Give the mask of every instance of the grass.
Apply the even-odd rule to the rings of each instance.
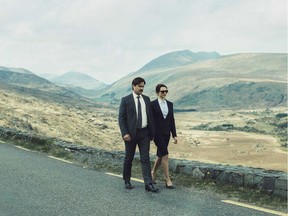
[[[235,125],[230,123],[224,123],[217,125],[213,125],[212,122],[208,123],[203,123],[199,125],[195,126],[190,129],[194,130],[198,130],[217,131],[241,131],[249,133],[265,134],[273,136],[278,138],[279,145],[284,148],[288,148],[287,135],[287,129],[288,123],[287,113],[275,113],[269,110],[266,110],[261,113],[254,113],[255,119],[253,120],[248,120],[244,125],[240,126]],[[242,115],[246,115],[248,113],[243,112]],[[233,116],[237,115],[234,112]]]
[[[36,151],[42,152],[57,157],[69,160],[69,159],[73,159],[73,155],[68,151],[54,144],[54,139],[45,139],[37,137],[31,137],[31,139],[27,140],[9,139],[1,139],[5,142],[6,141],[13,141],[14,144]]]

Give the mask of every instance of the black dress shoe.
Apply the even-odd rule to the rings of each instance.
[[[174,189],[175,187],[172,185],[168,186],[166,182],[166,188],[170,189]]]
[[[130,182],[131,181],[125,181],[125,188],[128,189],[133,189],[133,187]]]
[[[151,192],[149,191],[154,192],[158,192],[159,190],[159,189],[154,187],[152,183],[148,185],[145,185],[145,190]]]

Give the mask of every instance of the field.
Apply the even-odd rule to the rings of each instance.
[[[201,113],[197,112],[185,113],[177,113],[176,117],[179,140],[179,145],[170,144],[170,151],[171,157],[182,158],[210,163],[217,163],[235,165],[241,165],[251,167],[256,167],[275,170],[279,170],[287,172],[287,151],[286,147],[281,147],[279,143],[280,138],[272,134],[275,129],[270,124],[276,113],[282,113],[284,109],[270,111],[265,110],[251,111],[230,111],[210,112]],[[242,131],[253,128],[258,129],[259,133]],[[253,126],[247,127],[247,124]],[[194,128],[201,128],[202,130],[196,129]],[[234,127],[230,128],[232,124]]]
[[[216,163],[257,167],[274,170],[279,170],[287,172],[287,108],[274,108],[276,109],[256,110],[244,110],[230,111],[175,113],[179,143],[176,145],[171,143],[169,147],[170,157],[175,158],[194,160],[210,163]],[[86,108],[74,106],[69,106],[40,100],[33,97],[19,95],[12,92],[0,90],[0,126],[11,128],[42,136],[55,138],[83,145],[96,147],[108,150],[119,150],[123,151],[124,147],[118,126],[117,119],[117,109],[97,108]],[[151,142],[151,154],[155,154],[156,150],[154,144]]]

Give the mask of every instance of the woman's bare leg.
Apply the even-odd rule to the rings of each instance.
[[[172,182],[169,175],[169,164],[168,159],[169,161],[168,157],[168,154],[162,157],[162,163],[164,174],[164,175],[166,182],[167,186],[172,186]]]
[[[152,180],[155,181],[156,179],[156,173],[161,164],[162,160],[162,157],[159,157],[155,160],[154,165],[151,171]]]

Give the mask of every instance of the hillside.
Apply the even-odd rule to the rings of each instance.
[[[3,71],[7,71],[20,73],[29,74],[34,74],[32,72],[26,69],[22,68],[11,68],[0,66],[0,70]]]
[[[166,54],[156,58],[146,64],[141,68],[137,72],[152,70],[167,68],[171,68],[176,67],[188,65],[193,63],[207,60],[220,58],[220,55],[216,52],[201,52],[195,53],[189,50],[185,50],[181,51],[177,51],[169,53]]]
[[[21,73],[10,70],[0,70],[0,78],[1,82],[9,84],[17,85],[22,86],[30,87],[35,86],[33,87],[38,87],[42,88],[50,85],[51,86],[53,84],[48,81],[44,79],[39,77],[32,73]]]
[[[15,93],[21,95],[24,97],[28,96],[47,101],[59,103],[61,104],[64,103],[67,105],[78,106],[91,106],[100,107],[100,105],[90,100],[64,88],[65,87],[58,86],[40,77],[39,77],[32,73],[24,73],[14,72],[11,70],[0,70],[0,88],[7,92]]]
[[[153,70],[145,71],[140,70],[121,79],[102,91],[102,98],[109,98],[112,102],[117,104],[122,96],[129,94],[131,91],[131,82],[135,77],[140,76],[146,80],[145,93],[153,99],[156,98],[154,87],[159,83],[163,83],[167,85],[169,89],[168,99],[175,103],[175,108],[182,109],[212,110],[229,109],[264,108],[278,106],[286,106],[287,102],[287,54],[256,54],[248,53],[246,54],[238,54],[223,56],[215,59],[203,60],[184,66],[169,68],[164,67]],[[177,53],[173,52],[172,55],[177,57]]]

